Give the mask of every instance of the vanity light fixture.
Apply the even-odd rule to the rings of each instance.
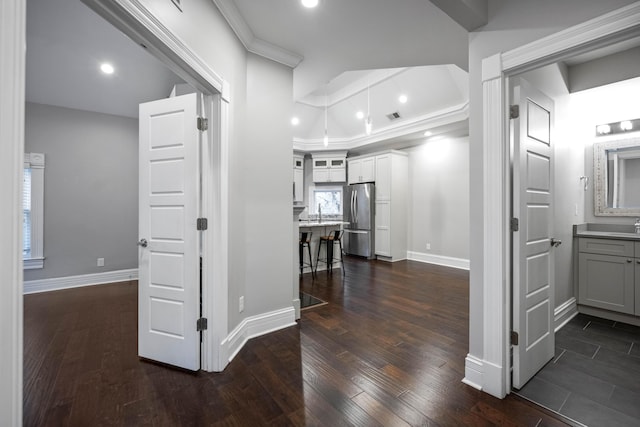
[[[301,0],[301,3],[304,7],[309,8],[314,8],[319,5],[319,0]]]
[[[109,75],[114,73],[115,69],[114,68],[111,64],[107,63],[102,63],[100,66],[100,70],[105,74]]]
[[[640,119],[635,119],[631,120],[623,120],[623,121],[604,124],[596,125],[596,136],[600,136],[617,134],[621,133],[630,132],[640,129]]]

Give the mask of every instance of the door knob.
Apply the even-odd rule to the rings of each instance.
[[[142,248],[147,247],[148,243],[146,239],[142,238],[138,243],[137,241],[137,245],[142,247],[144,247]]]
[[[550,246],[556,247],[560,246],[562,243],[561,239],[551,238],[550,244],[552,245]]]

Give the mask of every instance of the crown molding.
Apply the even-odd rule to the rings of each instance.
[[[409,69],[405,66],[404,68],[382,69],[372,71],[365,76],[359,79],[343,88],[339,89],[325,97],[324,95],[309,95],[298,101],[298,103],[312,107],[319,108],[324,108],[326,103],[329,108],[355,95],[396,76]]]
[[[373,133],[369,136],[362,134],[354,137],[334,138],[329,138],[329,147],[324,147],[322,138],[313,138],[309,139],[299,138],[293,138],[293,150],[304,152],[335,150],[350,150],[383,141],[404,136],[411,134],[462,121],[469,119],[469,103],[466,102],[434,113],[423,115],[413,119],[407,120],[395,125],[390,125],[382,128],[374,129]]]
[[[287,66],[294,68],[303,60],[302,56],[267,42],[256,37],[242,16],[233,0],[212,0],[241,42],[248,51],[272,60]]]

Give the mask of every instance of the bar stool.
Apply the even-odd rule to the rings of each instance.
[[[310,246],[311,238],[313,233],[308,231],[301,231],[299,234],[299,262],[300,274],[303,275],[303,270],[305,266],[309,266],[311,270],[312,276],[315,279],[315,273],[312,260],[311,248]],[[304,262],[304,248],[306,247],[308,252],[309,258],[309,262]]]
[[[329,235],[320,237],[316,262],[316,273],[319,262],[324,262],[327,266],[327,273],[332,272],[333,266],[333,262],[339,260],[341,263],[343,276],[345,273],[343,258],[343,253],[341,241],[343,234],[343,230],[332,230]],[[339,246],[340,256],[339,258],[334,258],[333,249],[336,242]],[[320,258],[320,252],[323,244],[326,244],[326,257],[323,259]]]

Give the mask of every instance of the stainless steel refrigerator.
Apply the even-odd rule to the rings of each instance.
[[[348,254],[366,257],[370,259],[375,258],[374,242],[375,218],[374,214],[375,204],[375,187],[373,183],[364,183],[362,184],[354,184],[345,186],[343,191],[344,195],[344,206],[343,219],[346,223],[344,227],[344,234],[343,238],[344,244],[343,250]]]

